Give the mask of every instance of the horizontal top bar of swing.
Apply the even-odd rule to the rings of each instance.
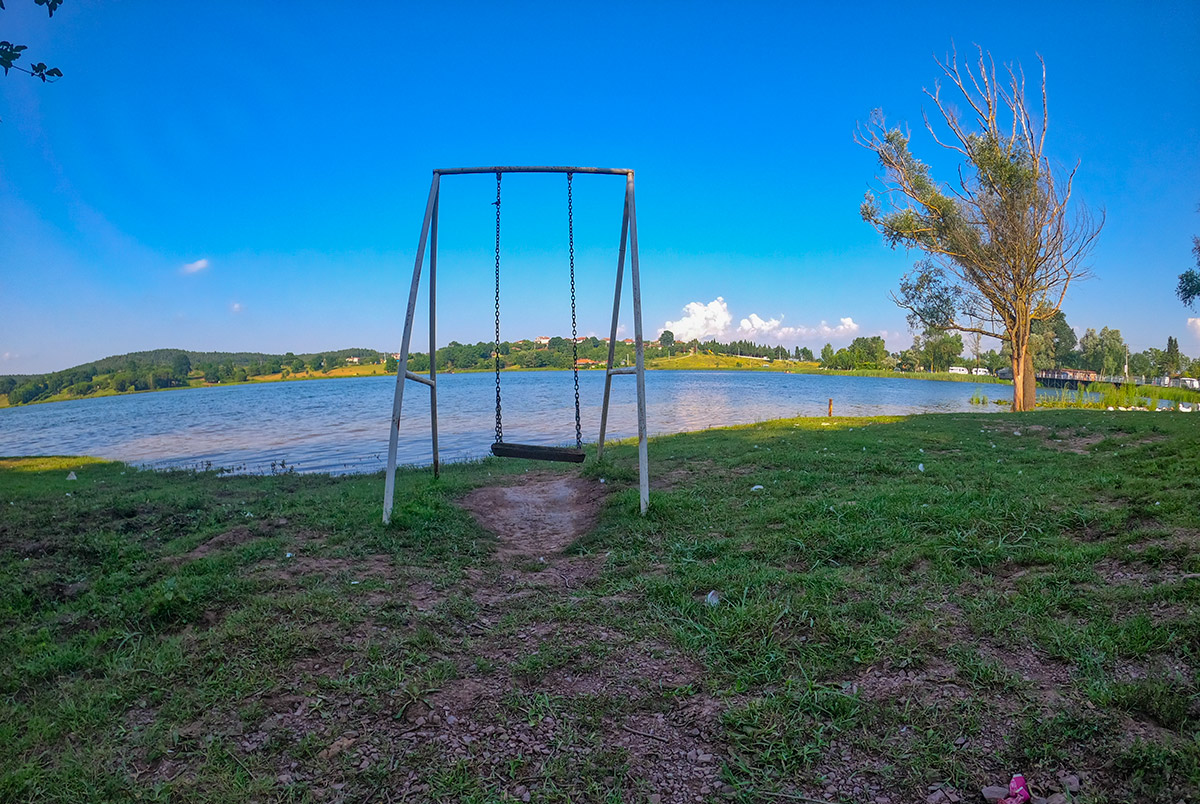
[[[492,167],[468,167],[435,169],[433,174],[448,175],[510,173],[572,173],[618,175],[633,175],[634,171],[630,169],[591,167],[549,166],[494,166]]]

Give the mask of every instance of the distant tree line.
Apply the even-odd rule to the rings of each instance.
[[[1138,352],[1129,351],[1120,330],[1104,327],[1099,332],[1089,327],[1080,338],[1068,324],[1063,313],[1059,310],[1052,317],[1032,322],[1029,346],[1035,371],[1065,368],[1089,370],[1108,376],[1124,375],[1127,358],[1129,375],[1133,377],[1174,377],[1200,372],[1200,359],[1192,360],[1180,352],[1177,338],[1168,337],[1165,349],[1151,348]],[[820,363],[823,368],[846,370],[891,369],[901,371],[945,372],[953,365],[985,368],[994,373],[1013,364],[1007,343],[999,350],[980,350],[981,337],[968,333],[965,346],[962,334],[927,328],[914,336],[911,348],[889,354],[881,337],[857,338],[848,346],[836,351],[827,343],[820,354]]]
[[[68,369],[41,375],[0,377],[0,391],[12,405],[24,405],[57,397],[78,398],[104,393],[127,393],[194,385],[244,382],[254,377],[287,372],[326,371],[346,364],[348,358],[358,358],[360,362],[379,363],[385,358],[379,351],[367,349],[350,349],[327,353],[296,355],[290,352],[283,355],[247,353],[193,352],[171,349],[163,349],[114,356]]]
[[[582,366],[607,363],[609,345],[597,337],[582,338],[573,349],[570,338],[550,337],[547,343],[525,340],[501,342],[499,352],[501,368],[534,369],[538,368],[571,369],[573,359],[578,359]],[[666,356],[682,352],[708,352],[712,354],[777,359],[815,360],[811,350],[804,346],[791,349],[743,340],[724,343],[715,340],[678,342],[670,330],[665,330],[656,342],[646,342],[645,347],[646,354],[653,357]],[[494,368],[496,348],[493,341],[481,341],[474,344],[463,344],[452,340],[447,346],[437,349],[438,370],[482,370]],[[635,344],[619,340],[614,349],[614,361],[618,364],[632,364],[635,359]],[[429,359],[427,353],[412,353],[409,358],[409,370],[416,372],[429,371]],[[388,371],[395,371],[394,360],[388,359]]]
[[[530,340],[502,341],[499,350],[501,368],[541,369],[571,369],[573,359],[578,359],[585,366],[590,364],[582,361],[607,364],[609,345],[597,337],[585,338],[577,343],[573,351],[570,338],[550,337],[548,343],[540,344]],[[494,369],[496,348],[494,341],[481,341],[470,345],[452,341],[437,350],[438,371],[460,371]],[[618,342],[615,347],[615,361],[619,364],[634,361],[636,347],[631,343]],[[427,372],[430,366],[428,353],[412,353],[409,358],[409,370],[415,372]],[[666,352],[667,347],[647,345],[648,350]],[[395,370],[394,359],[387,362],[390,372]]]

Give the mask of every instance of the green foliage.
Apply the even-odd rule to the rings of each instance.
[[[823,368],[839,370],[855,370],[859,369],[874,370],[890,368],[889,357],[884,340],[879,336],[857,338],[849,345],[833,354],[831,346],[827,344],[825,348],[829,350],[829,355],[823,348],[821,364]]]
[[[1122,374],[1126,353],[1126,345],[1119,330],[1104,327],[1097,335],[1095,330],[1090,328],[1086,330],[1084,336],[1079,340],[1080,352],[1079,364],[1083,368],[1098,372],[1103,375]]]
[[[0,67],[6,76],[12,68],[25,73],[46,83],[53,83],[63,76],[61,69],[48,67],[45,63],[40,62],[32,64],[27,69],[15,64],[28,47],[5,41],[0,41]],[[61,4],[63,0],[35,0],[36,4],[47,7],[48,14],[51,18]],[[0,10],[4,10],[4,5],[0,1]]]
[[[378,362],[382,356],[373,349],[349,349],[316,356],[297,356],[291,353],[281,356],[253,353],[194,352],[174,349],[162,349],[112,356],[90,363],[50,374],[21,377],[0,377],[0,393],[7,393],[10,404],[19,405],[71,396],[86,396],[102,393],[124,393],[187,386],[192,369],[199,371],[206,383],[244,382],[253,377],[280,372],[285,362],[295,371],[304,371],[306,357],[323,368],[344,365],[347,357],[356,357],[366,362]]]
[[[1179,275],[1179,282],[1175,292],[1184,305],[1194,309],[1196,300],[1200,298],[1200,237],[1193,236],[1192,252],[1195,258],[1197,268],[1188,270]]]

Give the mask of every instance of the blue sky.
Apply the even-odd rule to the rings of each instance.
[[[704,315],[728,336],[753,315],[760,339],[814,347],[884,332],[893,351],[910,344],[903,314],[887,296],[918,255],[889,250],[857,212],[876,171],[871,155],[853,142],[854,127],[876,107],[913,128],[915,151],[950,173],[920,124],[924,88],[939,76],[933,57],[977,43],[1032,73],[1039,52],[1047,62],[1050,91],[1049,154],[1066,165],[1081,161],[1075,196],[1108,216],[1091,262],[1096,278],[1072,290],[1064,308],[1073,327],[1118,327],[1135,349],[1159,346],[1174,334],[1185,352],[1200,355],[1200,322],[1172,296],[1177,275],[1192,265],[1191,238],[1200,225],[1200,2],[1015,4],[1003,14],[983,4],[762,3],[514,4],[150,3],[67,0],[51,21],[31,0],[9,0],[0,15],[0,38],[28,44],[27,56],[63,69],[65,77],[53,86],[13,73],[0,89],[0,374],[45,371],[140,348],[305,352],[350,347],[397,348],[421,217],[433,167],[504,164],[601,165],[636,169],[645,323],[650,336],[670,322],[690,327]],[[564,178],[513,176],[505,182],[503,335],[512,338],[569,332]],[[491,339],[493,179],[449,176],[443,183],[439,294],[439,339]],[[582,176],[575,179],[581,333],[607,334],[621,208],[620,178]]]

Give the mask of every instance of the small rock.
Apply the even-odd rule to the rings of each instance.
[[[1067,791],[1073,794],[1078,793],[1080,789],[1080,781],[1077,775],[1072,774],[1061,778],[1061,781]]]
[[[939,789],[927,796],[926,804],[945,804],[949,802],[949,798],[944,791]]]
[[[662,799],[661,795],[657,794],[653,794],[648,797],[648,804],[661,804]]]
[[[1046,804],[1068,804],[1068,799],[1066,794],[1060,792],[1054,794],[1047,799],[1045,799]]]
[[[994,785],[985,787],[981,790],[981,794],[986,801],[991,802],[1001,801],[1009,795],[1008,788]]]
[[[77,478],[76,474],[72,471],[67,475],[67,480],[72,481],[77,480]]]

